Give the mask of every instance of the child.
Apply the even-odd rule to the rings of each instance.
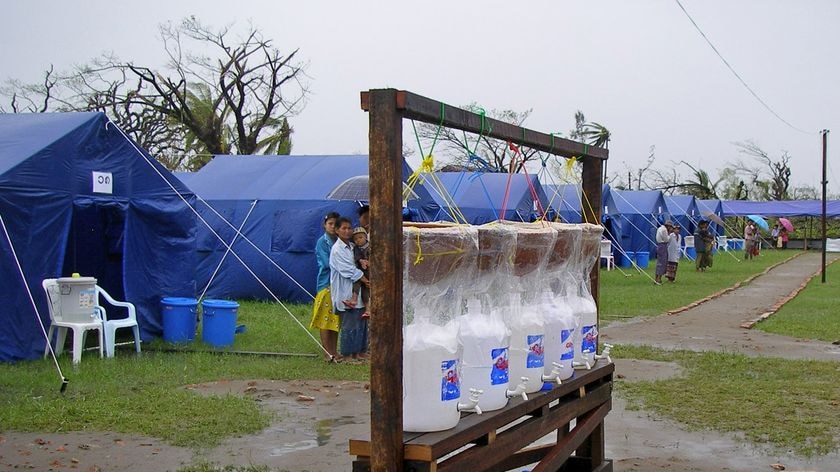
[[[362,227],[358,227],[353,230],[354,258],[357,267],[363,271],[365,278],[369,279],[368,260],[369,262],[369,244],[367,236],[367,231]],[[365,306],[365,312],[362,316],[363,320],[369,318],[370,290],[368,286],[360,282],[355,282],[353,288],[353,302],[355,305],[360,289],[363,302]]]
[[[675,281],[680,255],[681,238],[680,233],[680,225],[674,225],[670,234],[669,233],[668,252],[668,258],[665,276],[671,282]]]

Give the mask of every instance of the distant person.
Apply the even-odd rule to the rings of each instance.
[[[370,206],[366,204],[361,206],[358,210],[358,216],[359,226],[363,227],[367,233],[369,240],[370,228]]]
[[[655,280],[655,284],[661,284],[662,276],[666,273],[666,269],[668,261],[668,251],[669,235],[673,228],[673,223],[668,219],[664,224],[657,228],[655,237],[656,243],[656,257]]]
[[[365,285],[369,285],[369,281],[355,264],[352,243],[353,228],[349,219],[345,217],[339,217],[336,222],[338,239],[331,248],[330,257],[330,283],[333,306],[340,319],[339,344],[339,351],[342,356],[358,359],[366,358],[367,340],[367,321],[362,318],[364,310],[364,300],[358,299],[358,294],[354,294],[353,287],[355,282],[360,281]]]
[[[751,221],[745,226],[744,233],[744,241],[745,259],[752,259],[755,253],[756,229],[755,224]]]
[[[360,226],[353,230],[353,244],[354,260],[357,268],[361,269],[365,278],[369,279],[369,256],[370,244],[367,238],[367,233],[364,228]],[[360,281],[354,283],[353,291],[354,297],[361,296],[364,306],[367,308],[362,315],[363,320],[369,318],[370,298],[370,288]]]
[[[676,275],[680,258],[681,235],[680,234],[681,229],[679,225],[674,225],[669,235],[668,250],[668,259],[666,268],[665,277],[671,282],[675,282]]]
[[[781,243],[779,239],[780,230],[779,225],[780,224],[775,224],[772,230],[771,231],[771,238],[773,247],[777,247],[781,248]]]
[[[316,241],[315,252],[317,267],[316,297],[313,306],[313,313],[309,329],[318,329],[327,360],[338,360],[338,354],[337,349],[340,320],[333,308],[330,289],[330,251],[337,238],[335,227],[335,223],[339,216],[337,212],[330,212],[323,219],[324,234]]]
[[[783,227],[780,231],[779,234],[779,238],[781,242],[780,247],[783,249],[787,249],[789,239],[789,235],[787,229]]]
[[[694,235],[696,258],[695,263],[696,271],[702,272],[712,265],[712,241],[714,241],[714,237],[709,230],[709,222],[702,219],[699,223]]]

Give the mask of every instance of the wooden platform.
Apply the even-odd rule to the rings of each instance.
[[[601,360],[590,370],[578,370],[575,375],[550,391],[529,394],[529,399],[513,398],[505,408],[480,415],[464,414],[456,427],[446,431],[429,433],[403,433],[405,470],[420,472],[471,471],[505,471],[536,462],[533,471],[605,472],[612,471],[612,462],[604,458],[604,419],[611,408],[612,382],[614,364]],[[370,443],[368,439],[350,439],[349,450],[356,458],[353,463],[353,471],[361,472],[370,470]],[[556,443],[528,448],[531,443],[556,431]]]

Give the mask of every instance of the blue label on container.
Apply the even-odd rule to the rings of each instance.
[[[491,350],[491,356],[493,364],[491,371],[491,385],[505,384],[509,382],[509,374],[508,347]]]
[[[526,361],[526,368],[540,368],[544,367],[544,349],[543,345],[544,335],[528,335],[527,338],[529,349]]]
[[[562,349],[561,360],[572,360],[574,357],[574,344],[572,340],[572,330],[561,330],[561,341]]]
[[[597,328],[594,324],[589,326],[583,326],[581,329],[582,338],[582,342],[581,349],[582,353],[596,353],[597,334],[598,336]]]
[[[441,400],[444,401],[455,400],[460,398],[460,381],[457,362],[457,358],[452,360],[448,360],[441,363],[442,375],[442,383]]]

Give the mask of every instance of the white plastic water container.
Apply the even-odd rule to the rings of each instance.
[[[458,405],[461,394],[461,352],[457,337],[458,332],[457,321],[453,321],[444,326],[435,325],[421,320],[404,327],[403,364],[403,427],[405,431],[420,432],[442,431],[456,426],[460,418]]]
[[[543,311],[543,317],[546,335],[545,342],[545,365],[544,372],[549,375],[554,368],[554,363],[561,364],[559,376],[560,380],[569,379],[574,373],[574,368],[572,364],[574,353],[574,346],[571,337],[574,331],[575,320],[572,308],[568,304],[566,298],[555,298],[551,293],[543,293],[541,307]]]
[[[521,383],[521,377],[528,377],[525,383],[526,393],[533,393],[539,391],[543,386],[542,376],[544,368],[544,346],[545,330],[541,313],[532,307],[522,306],[520,293],[513,293],[511,297],[511,305],[506,317],[506,322],[510,331],[509,376],[515,384]]]
[[[473,388],[483,390],[478,406],[484,411],[496,410],[505,407],[508,401],[507,392],[509,381],[509,353],[510,333],[501,319],[481,313],[479,301],[472,299],[468,306],[468,314],[461,317],[459,325],[459,340],[463,350],[461,384],[465,391]]]
[[[574,305],[575,315],[579,319],[579,323],[574,341],[575,347],[575,362],[582,363],[587,363],[594,366],[597,346],[598,333],[597,318],[597,307],[591,295],[587,296],[582,296],[577,293],[574,297],[576,302]]]
[[[96,313],[94,308],[97,304],[96,287],[97,279],[93,277],[62,277],[57,279],[60,297],[62,321],[88,323],[96,320]]]

